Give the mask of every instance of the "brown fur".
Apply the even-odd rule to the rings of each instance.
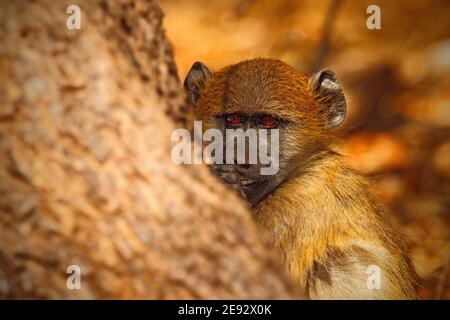
[[[313,80],[299,73],[293,68],[279,61],[270,59],[254,59],[227,67],[214,74],[204,71],[202,75],[206,75],[200,85],[201,92],[194,104],[197,117],[203,120],[204,129],[220,126],[216,115],[236,112],[257,113],[266,113],[285,119],[289,124],[280,130],[280,172],[277,177],[282,183],[266,198],[254,208],[254,217],[261,230],[273,241],[274,246],[280,253],[292,279],[306,289],[312,298],[319,299],[415,299],[415,275],[401,238],[391,225],[382,206],[371,196],[369,184],[360,176],[346,166],[341,156],[331,151],[331,145],[335,141],[336,127],[327,126],[327,110],[324,105],[333,105],[334,87],[325,93],[319,94],[311,89]],[[367,268],[371,265],[377,265],[381,271],[381,288],[370,290],[367,286]]]

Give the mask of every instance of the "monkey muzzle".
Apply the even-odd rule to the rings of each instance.
[[[270,181],[267,176],[260,175],[260,165],[236,165],[236,171],[238,172],[242,194],[247,200],[251,207],[254,207],[267,196],[270,192]]]

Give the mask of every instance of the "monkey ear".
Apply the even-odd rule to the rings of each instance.
[[[339,125],[344,121],[346,113],[346,103],[342,88],[333,71],[326,69],[324,69],[313,75],[310,79],[310,87],[317,98],[321,105],[320,107],[322,112],[326,113],[326,119],[328,127],[334,127]]]
[[[202,63],[197,61],[191,67],[184,81],[184,87],[187,92],[189,96],[190,103],[195,103],[200,96],[200,92],[204,85],[207,79],[211,77],[212,75],[211,71]]]

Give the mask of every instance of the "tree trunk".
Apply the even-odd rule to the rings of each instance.
[[[297,298],[300,294],[292,288],[275,256],[260,239],[248,211],[238,198],[217,182],[203,165],[177,166],[172,163],[170,135],[173,129],[192,122],[177,75],[169,43],[163,35],[161,10],[154,1],[115,0],[111,1],[77,1],[81,11],[81,29],[68,30],[66,9],[73,1],[2,1],[0,11],[0,81],[0,294],[1,298],[255,298]],[[71,265],[79,266],[81,271],[81,289],[70,287]]]

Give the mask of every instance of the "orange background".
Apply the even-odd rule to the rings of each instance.
[[[419,274],[425,281],[421,294],[423,298],[450,299],[450,276],[448,271],[450,255],[450,182],[450,1],[338,1],[322,0],[308,1],[230,0],[226,1],[212,0],[159,0],[165,15],[165,27],[172,42],[181,81],[194,61],[200,60],[213,70],[246,59],[257,57],[273,57],[295,66],[300,72],[310,72],[321,45],[325,43],[324,57],[319,66],[333,69],[343,84],[348,104],[348,116],[344,131],[346,139],[340,149],[348,158],[351,165],[374,181],[379,197],[391,210],[400,227],[411,250],[412,259]],[[367,6],[377,4],[381,10],[381,30],[369,30],[366,26]]]

